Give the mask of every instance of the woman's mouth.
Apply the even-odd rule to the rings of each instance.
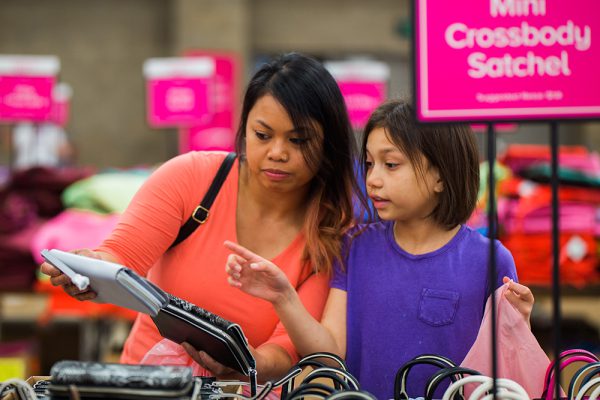
[[[264,172],[264,174],[270,179],[276,181],[284,180],[284,179],[288,178],[291,174],[285,171],[274,169],[266,169],[262,171]]]

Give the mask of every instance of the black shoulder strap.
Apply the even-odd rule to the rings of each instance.
[[[209,210],[213,203],[233,164],[237,154],[231,151],[225,158],[219,168],[212,182],[200,204],[194,211],[190,217],[180,229],[176,238],[169,248],[170,249],[174,247],[186,239],[200,225],[207,221],[209,214]]]

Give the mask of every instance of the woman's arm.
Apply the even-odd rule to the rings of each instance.
[[[321,322],[317,321],[305,308],[298,294],[285,275],[276,265],[237,244],[227,241],[224,245],[234,253],[229,256],[226,266],[226,271],[229,276],[228,280],[230,284],[253,296],[261,298],[272,303],[280,319],[287,331],[298,352],[303,355],[321,351],[327,351],[345,357],[346,343],[346,292],[338,289],[331,289],[329,295]]]

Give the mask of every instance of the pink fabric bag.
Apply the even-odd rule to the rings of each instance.
[[[211,377],[211,373],[202,367],[192,359],[181,345],[168,339],[163,339],[153,346],[145,355],[139,364],[152,365],[164,365],[187,366],[192,367],[193,376]],[[275,389],[264,398],[266,400],[279,400],[280,389]],[[251,396],[249,386],[245,385],[242,388],[241,394],[247,397]]]
[[[508,285],[504,285],[496,290],[495,295],[497,315],[497,366],[498,378],[507,378],[519,383],[527,392],[531,398],[539,398],[543,390],[546,370],[550,362],[547,356],[538,343],[522,316],[509,302],[504,295]],[[491,295],[487,302],[484,315],[478,335],[472,347],[460,366],[476,370],[487,376],[492,376],[491,333]]]

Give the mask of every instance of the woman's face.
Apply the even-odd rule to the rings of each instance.
[[[302,153],[303,144],[308,140],[318,140],[312,135],[304,134],[309,127],[295,127],[286,110],[272,95],[265,95],[258,99],[249,113],[246,125],[246,156],[249,172],[265,189],[281,192],[287,192],[299,190],[308,190],[309,184],[315,175],[316,171],[312,171],[307,164]]]

